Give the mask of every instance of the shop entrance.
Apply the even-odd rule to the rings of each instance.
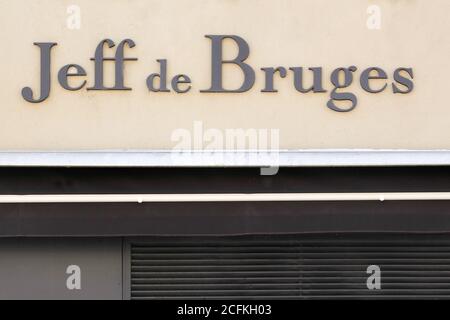
[[[446,235],[340,234],[308,235],[271,236],[171,238],[136,239],[127,242],[126,249],[125,270],[126,297],[135,300],[155,299],[334,299],[338,298],[357,299],[407,299],[450,298],[450,237]]]

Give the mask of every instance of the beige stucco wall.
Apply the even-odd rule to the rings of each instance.
[[[362,149],[450,149],[450,62],[450,2],[446,0],[340,0],[94,0],[0,0],[1,77],[0,82],[0,150],[171,149],[175,143],[171,141],[172,132],[178,128],[191,129],[195,120],[203,121],[205,128],[238,128],[279,129],[281,149]],[[264,78],[261,71],[257,71],[257,81],[252,91],[242,94],[201,94],[199,90],[208,88],[210,76],[210,43],[204,34],[237,34],[250,44],[251,52],[248,62],[256,69],[271,66],[323,66],[325,73],[324,85],[327,90],[332,89],[328,74],[336,67],[358,66],[359,70],[373,66],[382,67],[391,76],[396,67],[413,67],[415,90],[407,95],[394,95],[390,89],[380,94],[370,94],[363,91],[356,78],[351,89],[359,98],[358,107],[350,113],[337,113],[327,108],[328,93],[303,95],[294,90],[291,78],[275,81],[280,93],[261,93]],[[127,51],[127,56],[138,57],[140,61],[126,63],[126,83],[134,89],[130,92],[66,91],[57,84],[56,73],[64,64],[73,63],[81,64],[88,72],[88,85],[93,84],[93,64],[90,60],[99,41],[108,37],[117,42],[129,37],[137,43],[136,48]],[[30,104],[21,97],[21,89],[27,85],[37,90],[39,81],[39,51],[32,42],[59,42],[53,51],[52,90],[50,98],[41,104]],[[169,74],[186,73],[193,79],[192,91],[185,95],[152,93],[147,90],[145,80],[149,74],[158,71],[157,58],[166,58],[169,62]],[[367,29],[367,7],[373,4],[380,5],[382,16],[381,30]],[[67,5],[80,5],[82,22],[80,30],[67,29]],[[239,83],[239,74],[228,74],[225,83]]]

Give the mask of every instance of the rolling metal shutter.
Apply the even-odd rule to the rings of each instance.
[[[388,298],[450,298],[450,237],[445,235],[348,235],[337,235],[263,236],[212,238],[159,238],[131,241],[131,260],[130,294],[132,299],[248,299],[363,298],[373,299]],[[381,268],[381,290],[371,290],[367,289],[367,267],[375,264]]]

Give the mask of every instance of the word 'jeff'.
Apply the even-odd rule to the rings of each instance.
[[[256,79],[256,74],[255,70],[248,61],[250,50],[248,43],[241,37],[234,35],[205,35],[211,42],[211,83],[209,88],[200,90],[201,93],[245,93],[254,87]],[[114,57],[104,57],[104,51],[105,45],[112,49],[116,44],[111,39],[105,39],[99,43],[92,59],[95,69],[93,86],[87,86],[86,71],[82,66],[75,64],[68,64],[59,69],[57,79],[62,88],[71,91],[76,91],[86,88],[86,90],[133,90],[125,85],[124,74],[124,63],[130,61],[137,61],[137,58],[125,57],[125,47],[132,48],[136,46],[135,41],[126,38],[117,45]],[[275,81],[290,76],[296,91],[303,94],[310,93],[328,93],[323,84],[324,72],[322,67],[285,67],[279,66],[259,68],[264,78],[264,87],[260,92],[267,93],[276,93]],[[381,93],[387,89],[389,84],[393,94],[407,94],[413,91],[414,87],[413,78],[413,69],[404,67],[398,68],[393,72],[391,82],[386,71],[379,67],[370,67],[361,71],[359,75],[359,82],[362,89],[371,94]],[[335,68],[329,77],[332,87],[327,105],[330,109],[339,112],[347,112],[353,110],[357,105],[358,97],[347,89],[354,83],[354,75],[359,69],[355,66]],[[159,67],[159,72],[150,74],[146,80],[148,90],[152,92],[165,93],[173,91],[180,94],[188,93],[192,88],[192,80],[187,74],[178,74],[168,80],[167,69],[168,63],[166,59],[158,59]],[[22,95],[25,100],[31,103],[39,103],[44,101],[49,97],[51,89],[51,55],[52,49],[58,43],[50,42],[33,43],[40,49],[40,88],[38,97],[29,86],[22,89]],[[223,82],[224,65],[233,65],[239,68],[234,72],[242,73],[242,82],[235,89],[225,88]],[[106,86],[104,82],[104,64],[106,60],[115,63],[115,79],[114,86]],[[232,40],[237,46],[237,56],[233,59],[223,59],[223,49],[226,39]],[[306,86],[304,78],[304,72],[308,72],[311,79]],[[77,85],[70,84],[69,79],[79,77]]]

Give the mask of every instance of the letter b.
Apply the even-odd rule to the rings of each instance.
[[[251,66],[244,62],[249,56],[250,51],[249,46],[243,38],[235,35],[206,35],[205,37],[211,39],[212,45],[212,54],[211,87],[207,90],[201,90],[201,92],[210,93],[240,93],[245,92],[251,89],[255,82],[255,72]],[[244,81],[240,88],[235,90],[228,90],[223,88],[222,73],[223,75],[223,64],[227,64],[234,64],[240,67],[244,75]],[[223,39],[232,39],[238,46],[238,54],[236,58],[232,60],[223,60]]]

